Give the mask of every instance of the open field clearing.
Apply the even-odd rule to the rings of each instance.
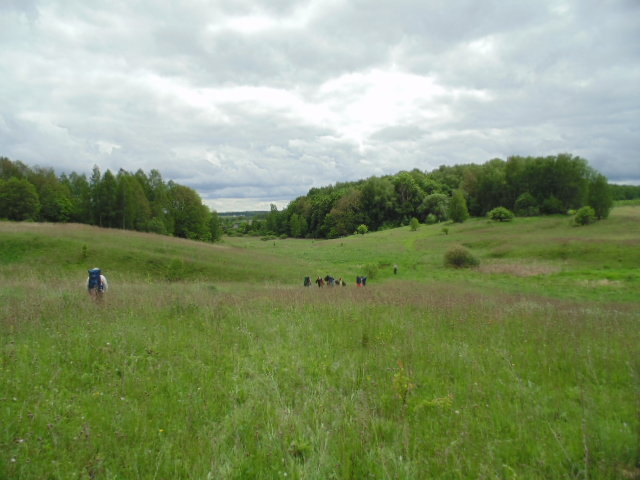
[[[222,244],[212,245],[151,235],[79,226],[0,223],[0,478],[33,479],[156,479],[281,478],[320,479],[525,478],[640,479],[640,207],[616,207],[608,220],[586,228],[570,227],[568,217],[518,219],[510,225],[474,220],[461,225],[421,226],[417,233],[405,228],[328,241],[227,238]],[[449,270],[442,265],[443,254],[453,244],[467,245],[482,262],[477,270]],[[87,269],[99,265],[110,280],[110,290],[102,303],[91,302],[83,288]],[[302,278],[328,274],[349,280],[348,287],[302,288]],[[355,276],[372,271],[366,288],[355,288]]]

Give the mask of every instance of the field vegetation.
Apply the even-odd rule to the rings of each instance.
[[[254,478],[333,479],[514,478],[640,479],[640,206],[615,206],[608,219],[577,227],[569,216],[519,217],[507,223],[474,218],[459,224],[409,226],[329,240],[226,237],[217,245],[151,234],[78,225],[0,222],[0,479],[237,479]],[[101,266],[111,286],[102,302],[92,302],[83,288],[88,267]],[[477,267],[460,269],[445,266],[445,253],[461,245],[480,262]],[[302,287],[304,276],[345,278],[349,286],[332,288]],[[355,287],[356,275],[369,275],[366,288]]]

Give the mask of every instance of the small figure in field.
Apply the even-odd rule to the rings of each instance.
[[[397,274],[398,268],[397,264],[394,264],[393,268],[394,274],[395,275]]]
[[[356,280],[357,287],[362,287],[362,277],[357,275]]]
[[[98,300],[102,298],[103,294],[107,291],[108,287],[108,283],[106,277],[102,274],[100,269],[98,267],[88,270],[89,275],[87,279],[87,289],[89,294],[93,299]]]
[[[304,279],[304,285],[305,287],[309,287],[311,284],[310,278],[309,276],[305,276]]]
[[[324,280],[327,285],[332,287],[333,286],[335,285],[335,281],[334,277],[328,275],[324,277]]]
[[[337,281],[337,285],[340,286],[340,285],[342,286],[346,286],[346,283],[342,278],[341,276]]]
[[[318,286],[319,287],[323,287],[325,283],[322,277],[317,277],[316,281],[315,282]]]

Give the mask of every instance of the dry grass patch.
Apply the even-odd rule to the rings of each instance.
[[[602,279],[595,280],[582,280],[578,282],[581,286],[590,287],[619,287],[623,286],[623,282],[618,280]]]
[[[521,277],[526,277],[555,274],[560,272],[561,268],[559,266],[541,263],[526,263],[528,264],[511,262],[496,262],[480,266],[479,270],[483,273],[492,274],[506,274]]]

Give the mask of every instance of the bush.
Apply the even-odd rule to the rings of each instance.
[[[504,207],[497,207],[489,211],[487,215],[491,220],[503,222],[507,221],[511,221],[514,217],[514,215],[511,211]]]
[[[168,235],[169,233],[167,230],[166,226],[162,220],[156,217],[149,220],[146,225],[146,231],[158,234]]]
[[[564,213],[565,209],[563,203],[556,197],[553,195],[543,201],[541,209],[543,213],[548,214],[555,214]]]
[[[584,206],[577,211],[574,218],[574,225],[588,225],[594,223],[596,220],[596,215],[595,211],[592,207],[588,206]]]
[[[377,265],[375,264],[368,264],[364,266],[364,271],[368,279],[373,279],[377,277],[378,271],[379,270]]]
[[[419,227],[419,221],[417,218],[413,217],[410,222],[410,227],[411,231],[416,231]]]
[[[356,233],[359,234],[363,235],[367,233],[368,232],[368,228],[367,225],[363,224],[362,224],[357,227]]]
[[[425,223],[429,225],[430,225],[434,224],[438,222],[438,217],[432,213],[431,213],[427,215]]]
[[[453,247],[445,253],[444,260],[444,265],[456,268],[467,268],[479,266],[479,261],[466,247],[459,245]]]
[[[527,216],[534,216],[539,215],[540,211],[535,197],[529,193],[525,192],[519,196],[515,203],[515,210],[518,216],[524,217]]]

